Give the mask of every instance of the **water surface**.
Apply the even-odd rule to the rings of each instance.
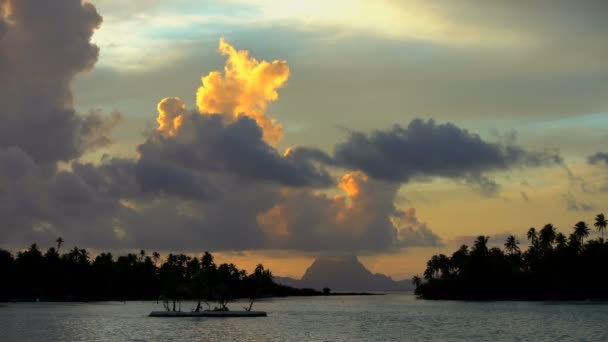
[[[443,341],[608,341],[608,303],[584,302],[569,303],[559,302],[540,303],[536,302],[473,302],[416,300],[411,294],[393,294],[382,296],[346,297],[313,297],[268,299],[254,304],[254,310],[266,310],[270,316],[259,318],[148,318],[149,311],[162,309],[155,302],[99,303],[21,303],[0,305],[0,341],[191,341],[195,340],[214,341],[426,341],[430,340]],[[246,303],[233,303],[229,306],[235,310],[242,308]],[[189,310],[195,306],[191,303],[182,303],[182,310]]]

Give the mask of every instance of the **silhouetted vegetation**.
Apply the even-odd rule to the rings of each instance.
[[[498,247],[488,248],[488,236],[478,236],[471,249],[464,244],[449,257],[443,254],[435,255],[428,261],[424,276],[424,282],[418,277],[414,277],[413,281],[416,286],[416,294],[426,299],[470,299],[474,300],[499,299],[541,300],[560,299],[572,300],[579,299],[608,299],[608,245],[602,235],[608,223],[602,213],[595,217],[594,227],[602,234],[599,239],[585,240],[590,234],[589,225],[583,221],[576,223],[568,236],[561,233],[551,224],[546,225],[539,231],[531,227],[526,234],[529,244],[527,250],[522,252],[516,237],[512,235],[507,238],[504,244],[504,251]]]
[[[320,291],[309,289],[297,289],[275,283],[271,272],[259,264],[251,275],[232,264],[216,264],[212,255],[206,252],[200,257],[192,257],[182,254],[169,254],[163,263],[159,265],[160,255],[156,252],[148,256],[144,250],[116,258],[110,253],[102,253],[92,258],[86,250],[75,247],[67,253],[60,255],[57,250],[63,245],[63,239],[57,238],[57,248],[51,247],[44,253],[34,244],[14,255],[0,248],[0,301],[22,300],[27,301],[40,300],[51,301],[152,300],[162,299],[166,301],[166,308],[172,310],[176,308],[176,302],[187,299],[199,301],[196,310],[213,309],[225,310],[227,303],[239,298],[247,298],[250,302],[245,309],[250,310],[256,298],[274,296],[293,296],[322,295]],[[211,307],[207,302],[215,302],[217,306]]]

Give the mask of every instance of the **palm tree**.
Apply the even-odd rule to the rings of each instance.
[[[556,235],[556,231],[555,227],[551,224],[549,223],[544,226],[540,231],[539,236],[539,240],[540,244],[543,248],[547,249],[551,247],[555,239]]]
[[[574,225],[574,234],[580,241],[582,247],[584,240],[584,238],[588,236],[590,232],[588,226],[584,221],[580,221]]]
[[[604,231],[606,228],[608,224],[608,222],[602,212],[595,217],[595,221],[594,226],[600,231],[602,235],[601,240],[603,244],[604,238]]]
[[[527,233],[527,237],[528,239],[534,247],[536,245],[538,237],[536,229],[533,227],[531,227],[528,231]]]
[[[441,273],[441,278],[446,278],[450,276],[451,274],[451,269],[450,260],[446,255],[442,254],[440,254],[438,260],[438,266]]]
[[[57,244],[57,253],[59,253],[61,245],[64,243],[64,239],[63,241],[62,237],[58,237],[55,241]]]
[[[509,235],[504,245],[506,250],[513,254],[517,252],[519,252],[520,249],[518,245],[520,243],[519,242],[514,235]]]
[[[140,251],[139,255],[140,259],[140,262],[143,261],[146,254],[146,253],[143,249],[141,250]]]
[[[565,235],[560,232],[556,234],[555,241],[557,244],[558,248],[564,248],[566,245],[567,240]]]
[[[157,263],[160,258],[160,254],[156,251],[152,253],[152,258],[154,261],[155,266],[157,266]]]
[[[416,286],[417,287],[419,287],[420,286],[422,281],[420,277],[418,276],[414,276],[412,279],[412,284]]]
[[[434,279],[435,277],[438,273],[440,269],[440,263],[439,256],[437,255],[433,255],[430,260],[427,261],[427,266],[424,272],[424,275],[425,279]]]
[[[477,237],[477,238],[474,242],[473,247],[473,251],[476,252],[480,254],[484,254],[488,252],[487,244],[489,240],[489,238],[490,237],[481,235]]]

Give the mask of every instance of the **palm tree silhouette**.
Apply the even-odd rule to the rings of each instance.
[[[412,284],[416,286],[416,287],[420,286],[420,285],[422,281],[420,277],[418,276],[414,276],[412,279]]]
[[[566,245],[567,240],[566,236],[562,233],[561,232],[556,234],[555,241],[557,244],[558,248],[564,248]]]
[[[152,258],[154,261],[155,266],[156,266],[158,261],[160,258],[160,254],[158,252],[154,251],[152,254]]]
[[[556,230],[554,226],[553,225],[549,223],[544,226],[540,231],[539,236],[539,240],[541,247],[547,249],[551,247],[556,237]]]
[[[604,231],[606,228],[608,224],[608,222],[602,212],[595,217],[595,221],[594,226],[600,231],[602,235],[601,240],[603,244],[604,241]]]
[[[527,233],[527,237],[528,239],[534,247],[536,245],[538,237],[536,229],[533,227],[531,227],[528,231]]]
[[[584,221],[580,221],[574,225],[574,233],[576,237],[580,240],[582,247],[584,240],[584,238],[588,236],[590,232],[588,226]]]
[[[520,249],[518,245],[520,243],[519,242],[514,235],[509,235],[504,245],[506,250],[512,254],[519,252]]]
[[[58,237],[55,241],[57,244],[57,252],[58,254],[61,246],[64,242],[65,241],[61,238],[63,237]]]
[[[489,236],[485,236],[481,235],[477,237],[477,238],[474,242],[473,246],[473,250],[476,254],[485,255],[488,251],[488,249],[487,244],[489,240]]]
[[[427,267],[424,273],[424,277],[427,279],[434,279],[437,274],[439,273],[441,265],[441,262],[438,255],[435,255],[431,257],[431,258],[427,263]]]

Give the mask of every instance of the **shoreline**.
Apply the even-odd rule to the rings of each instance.
[[[42,299],[38,300],[34,299],[4,299],[0,300],[0,303],[6,304],[7,303],[84,303],[107,302],[116,302],[121,303],[141,301],[158,301],[158,298],[140,298],[138,299],[128,299],[122,300],[118,299],[96,300],[50,300]],[[337,293],[321,294],[310,294],[279,296],[268,296],[260,297],[255,301],[260,300],[278,298],[305,297],[320,297],[343,296],[382,296],[387,294],[384,293],[354,292],[335,292]],[[197,298],[187,298],[186,299],[182,299],[179,301],[197,301]],[[248,298],[237,298],[236,301],[241,300],[248,300]],[[410,292],[402,292],[405,294]]]

